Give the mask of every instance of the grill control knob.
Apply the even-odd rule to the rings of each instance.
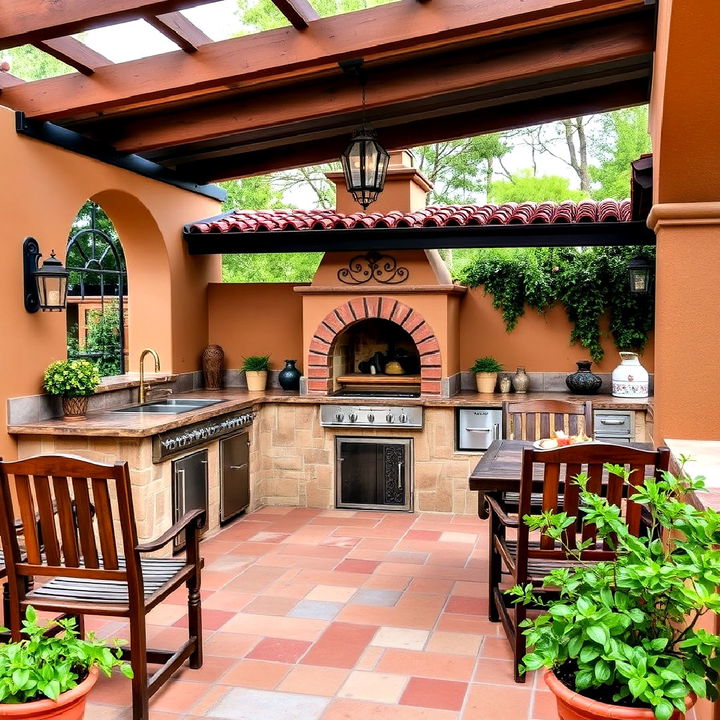
[[[408,417],[405,413],[401,413],[403,414],[400,414],[399,419],[400,423],[407,423],[408,419]]]
[[[391,423],[392,423],[394,419],[392,414],[391,413],[387,413],[386,418],[386,422],[390,424]]]
[[[337,414],[336,412],[335,418],[337,422],[342,422],[344,419],[344,414],[339,412]]]
[[[356,413],[350,413],[348,416],[349,421],[352,423],[356,422],[358,417]]]
[[[373,423],[375,418],[374,414],[370,413],[367,415],[367,419],[369,423]]]

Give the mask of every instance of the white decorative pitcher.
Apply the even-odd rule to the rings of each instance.
[[[621,363],[612,371],[612,395],[618,397],[626,397],[639,398],[648,397],[649,393],[649,374],[641,365],[637,354],[632,352],[620,352]]]

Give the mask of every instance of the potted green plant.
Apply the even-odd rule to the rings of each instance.
[[[636,537],[630,533],[617,508],[602,497],[587,490],[588,475],[577,475],[583,520],[596,524],[598,535],[615,551],[614,560],[582,564],[580,553],[589,540],[576,549],[564,548],[579,561],[577,567],[553,569],[544,580],[544,586],[559,589],[559,597],[544,603],[548,611],[523,623],[530,650],[523,660],[525,670],[546,668],[545,681],[557,699],[560,720],[611,718],[681,719],[699,696],[716,700],[720,663],[720,637],[697,626],[703,614],[720,612],[720,595],[716,592],[720,581],[720,514],[711,509],[699,510],[682,500],[686,493],[704,488],[703,479],[683,480],[667,472],[660,479],[650,478],[632,490],[633,501],[644,506],[647,519],[647,534]],[[547,513],[523,518],[532,529],[562,542],[563,529],[574,522],[566,513]],[[543,604],[530,585],[509,590],[515,602]],[[622,466],[604,466],[628,482],[631,473]]]
[[[249,356],[244,358],[242,369],[245,371],[248,390],[254,392],[263,391],[266,386],[268,373],[270,366],[270,355],[262,356]]]
[[[498,374],[503,368],[501,364],[491,357],[482,357],[475,360],[474,364],[469,370],[475,374],[478,393],[492,393],[494,392]]]
[[[82,419],[87,411],[88,397],[94,393],[101,380],[97,367],[89,360],[75,359],[76,360],[57,361],[50,364],[44,374],[43,386],[48,393],[62,398],[63,415],[65,420],[75,420]]]
[[[83,717],[87,695],[96,682],[99,669],[109,676],[116,666],[127,678],[134,674],[129,664],[121,660],[120,642],[116,641],[116,648],[112,650],[89,633],[87,639],[80,638],[77,631],[77,623],[74,618],[62,619],[39,625],[35,609],[28,606],[22,630],[25,637],[19,641],[0,644],[0,717],[64,720],[76,720]],[[56,635],[48,635],[48,631],[59,631]]]

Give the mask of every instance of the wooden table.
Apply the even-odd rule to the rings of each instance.
[[[519,492],[523,449],[532,446],[532,442],[528,441],[500,439],[492,442],[479,461],[469,478],[469,488],[478,492],[478,516],[482,519],[488,518],[488,510],[485,495],[489,493],[500,492]],[[649,450],[655,449],[651,443],[633,442],[630,446],[638,449]],[[537,480],[542,480],[542,468],[538,466],[536,470],[538,474]]]

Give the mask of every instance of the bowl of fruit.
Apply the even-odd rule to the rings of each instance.
[[[573,435],[569,435],[562,430],[552,431],[550,438],[545,438],[537,440],[533,444],[534,448],[545,450],[555,449],[559,447],[591,442],[594,440],[583,432]]]

